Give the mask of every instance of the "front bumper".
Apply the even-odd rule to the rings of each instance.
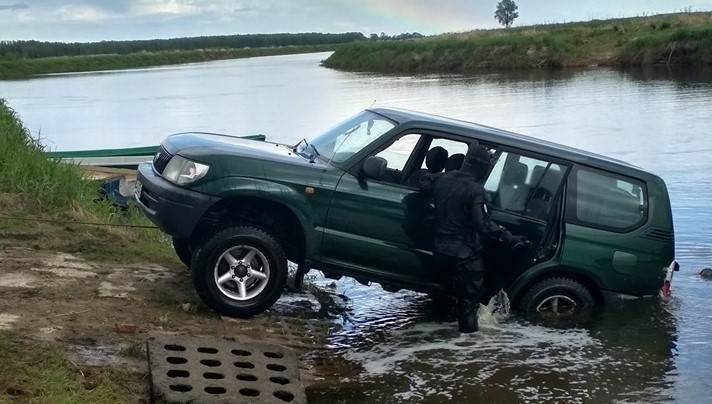
[[[190,239],[194,229],[205,212],[220,199],[174,185],[155,173],[150,162],[139,165],[137,173],[137,179],[138,183],[135,198],[138,205],[145,215],[163,231],[175,238],[184,239]]]

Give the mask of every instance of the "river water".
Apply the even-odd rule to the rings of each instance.
[[[712,112],[712,70],[655,69],[623,71],[601,69],[488,73],[472,77],[433,76],[401,77],[338,72],[318,66],[327,53],[237,60],[119,72],[61,75],[0,83],[0,93],[19,114],[33,134],[54,150],[112,148],[156,144],[172,132],[196,130],[241,134],[264,133],[270,140],[291,143],[312,135],[372,104],[414,109],[499,127],[622,159],[657,173],[668,183],[674,213],[678,259],[682,268],[673,281],[673,298],[665,304],[656,299],[632,301],[608,311],[584,327],[557,329],[528,324],[517,318],[496,315],[483,317],[481,333],[462,337],[456,331],[456,324],[424,296],[412,292],[385,293],[378,286],[366,287],[346,278],[336,283],[312,276],[311,281],[344,296],[345,314],[333,317],[328,349],[309,353],[303,359],[325,378],[307,391],[311,403],[567,402],[665,402],[698,403],[712,401],[712,283],[696,275],[704,267],[712,267]]]

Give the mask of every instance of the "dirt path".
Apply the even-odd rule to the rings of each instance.
[[[294,349],[298,356],[324,348],[331,323],[327,318],[318,318],[319,304],[311,294],[286,294],[273,309],[264,314],[248,320],[222,318],[203,306],[193,290],[189,272],[183,266],[167,267],[149,263],[125,265],[91,262],[70,254],[16,246],[0,245],[0,328],[34,339],[56,342],[66,346],[79,366],[122,366],[145,374],[147,367],[141,353],[147,337],[165,334],[180,334],[230,337],[245,342],[256,341],[280,344]],[[302,382],[306,386],[316,380],[312,365],[303,360],[300,364]]]

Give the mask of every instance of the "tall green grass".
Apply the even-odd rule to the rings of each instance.
[[[64,163],[47,157],[38,141],[32,138],[16,114],[7,104],[5,100],[0,99],[0,229],[11,227],[42,233],[43,240],[36,248],[54,248],[72,253],[80,253],[91,259],[130,262],[145,260],[163,263],[176,263],[175,258],[165,235],[153,227],[152,223],[135,207],[124,210],[99,197],[100,183],[85,179],[78,166]],[[47,220],[61,223],[54,228],[40,227],[40,223]],[[96,223],[93,227],[78,223]]]
[[[61,163],[57,160],[48,159],[39,143],[31,137],[29,132],[23,125],[16,114],[7,104],[5,100],[0,99],[0,192],[22,195],[25,206],[32,208],[42,208],[51,213],[58,213],[69,209],[74,206],[83,206],[95,211],[104,209],[95,203],[98,185],[89,181],[84,180],[76,166]]]
[[[553,67],[574,67],[596,65],[613,66],[663,64],[686,64],[691,65],[712,64],[712,12],[698,13],[683,13],[623,19],[599,20],[577,23],[528,26],[509,29],[481,30],[406,41],[359,42],[341,45],[323,64],[328,67],[353,71],[367,71],[389,73],[466,73],[486,69],[511,69]]]

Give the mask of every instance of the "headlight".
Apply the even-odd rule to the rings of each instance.
[[[170,160],[162,174],[165,179],[178,185],[183,185],[191,183],[205,176],[209,170],[209,166],[204,164],[194,162],[177,155]]]

